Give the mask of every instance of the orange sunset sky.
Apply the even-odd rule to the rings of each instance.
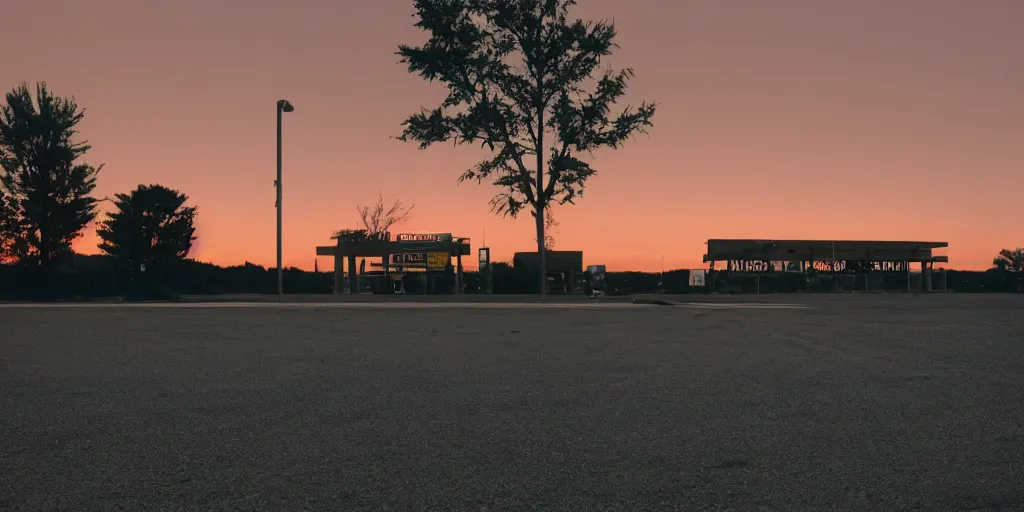
[[[1024,245],[1020,216],[1024,179],[1024,0],[581,0],[576,12],[580,17],[615,19],[621,48],[608,63],[636,69],[629,102],[659,101],[654,129],[621,149],[596,154],[598,173],[576,206],[555,207],[557,249],[583,249],[587,264],[607,264],[611,270],[660,269],[698,266],[707,238],[899,239],[949,241],[950,267],[986,269],[999,249]],[[96,193],[102,197],[126,191],[141,183],[158,183],[185,191],[199,210],[195,258],[220,264],[275,264],[275,101],[286,97],[297,109],[285,117],[285,265],[312,268],[317,245],[327,245],[334,229],[358,226],[356,205],[397,198],[416,205],[412,219],[395,231],[444,232],[472,238],[474,251],[485,232],[495,260],[509,259],[513,251],[535,249],[532,218],[506,219],[489,213],[490,186],[455,182],[460,173],[478,160],[476,148],[443,146],[424,151],[392,139],[406,115],[437,103],[444,93],[397,65],[396,46],[426,39],[412,25],[412,0],[74,0],[28,1],[0,0],[2,62],[0,83],[7,91],[21,82],[46,81],[56,94],[74,96],[87,113],[80,132],[94,147],[87,161],[105,164]],[[96,252],[92,226],[74,247],[84,252]]]

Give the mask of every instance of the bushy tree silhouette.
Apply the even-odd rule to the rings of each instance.
[[[197,208],[185,205],[189,198],[181,192],[159,185],[140,185],[128,194],[117,194],[113,202],[114,210],[107,213],[96,233],[101,240],[98,246],[101,251],[114,259],[120,274],[136,285],[132,288],[134,293],[155,293],[162,289],[187,257],[195,239],[194,221],[197,214]]]
[[[1024,272],[1024,248],[1018,248],[1016,249],[1003,249],[993,261],[993,265],[1000,270],[1006,270],[1014,272]]]
[[[61,98],[50,92],[45,83],[36,84],[35,99],[27,84],[22,83],[6,95],[6,104],[0,107],[0,185],[3,189],[1,221],[5,232],[4,255],[26,265],[49,271],[59,256],[71,253],[71,243],[80,236],[84,227],[96,217],[96,199],[91,196],[100,169],[79,161],[91,147],[86,143],[71,140],[77,135],[76,127],[85,115],[72,98]]]
[[[350,242],[370,240],[370,234],[364,229],[343,229],[335,232],[332,238],[340,240],[344,242]]]
[[[13,256],[14,237],[18,231],[15,225],[16,216],[11,203],[2,185],[0,185],[0,264],[7,263]]]
[[[398,53],[410,72],[445,85],[449,93],[438,108],[424,109],[405,120],[400,140],[418,142],[422,150],[437,142],[453,141],[459,144],[477,144],[490,150],[493,156],[462,174],[460,180],[489,180],[502,190],[490,201],[494,212],[515,217],[523,208],[529,208],[535,219],[540,266],[541,294],[545,293],[545,209],[551,202],[572,203],[597,171],[579,157],[603,147],[617,148],[634,134],[651,126],[656,105],[648,103],[613,114],[611,109],[625,93],[632,69],[600,71],[601,60],[613,52],[616,31],[612,22],[589,22],[569,17],[576,0],[415,0],[416,26],[430,35],[424,46],[400,45]]]

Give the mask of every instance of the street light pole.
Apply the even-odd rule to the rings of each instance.
[[[276,193],[277,225],[277,244],[276,248],[277,264],[277,287],[278,301],[283,302],[283,278],[282,255],[282,115],[286,112],[294,112],[294,107],[286,100],[278,100],[276,105],[277,135],[277,170],[275,183]]]

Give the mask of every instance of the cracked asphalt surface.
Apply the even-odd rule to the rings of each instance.
[[[159,309],[0,308],[0,510],[837,510],[1024,510],[1024,296],[949,296],[781,296],[762,300],[813,304],[810,310],[704,309],[658,306],[611,309],[493,309],[193,308]]]

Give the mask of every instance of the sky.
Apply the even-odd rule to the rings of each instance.
[[[946,241],[952,268],[987,268],[999,249],[1024,246],[1019,208],[1024,188],[1024,2],[1018,0],[582,0],[575,13],[582,18],[615,20],[620,48],[605,64],[635,70],[626,102],[657,101],[654,129],[618,150],[598,151],[593,160],[597,173],[576,205],[554,208],[556,249],[584,251],[585,264],[606,264],[611,271],[699,268],[708,238],[911,240]],[[442,145],[423,151],[394,139],[407,115],[438,103],[444,91],[407,72],[394,54],[399,43],[421,44],[427,37],[413,27],[412,0],[92,0],[0,1],[5,22],[0,46],[8,49],[0,66],[0,88],[45,80],[55,94],[74,97],[86,114],[79,131],[94,146],[86,161],[104,165],[96,191],[103,198],[154,182],[184,191],[199,210],[194,258],[226,265],[248,262],[275,266],[275,103],[284,97],[297,107],[284,118],[284,265],[312,269],[317,245],[329,245],[334,230],[358,227],[357,206],[398,199],[415,205],[412,217],[393,232],[448,232],[471,239],[474,250],[486,239],[494,260],[510,260],[512,252],[535,249],[532,217],[503,218],[489,212],[492,186],[456,182],[460,173],[478,161],[479,149]],[[94,253],[97,239],[91,226],[74,248]],[[320,258],[320,269],[332,268],[328,258]]]

